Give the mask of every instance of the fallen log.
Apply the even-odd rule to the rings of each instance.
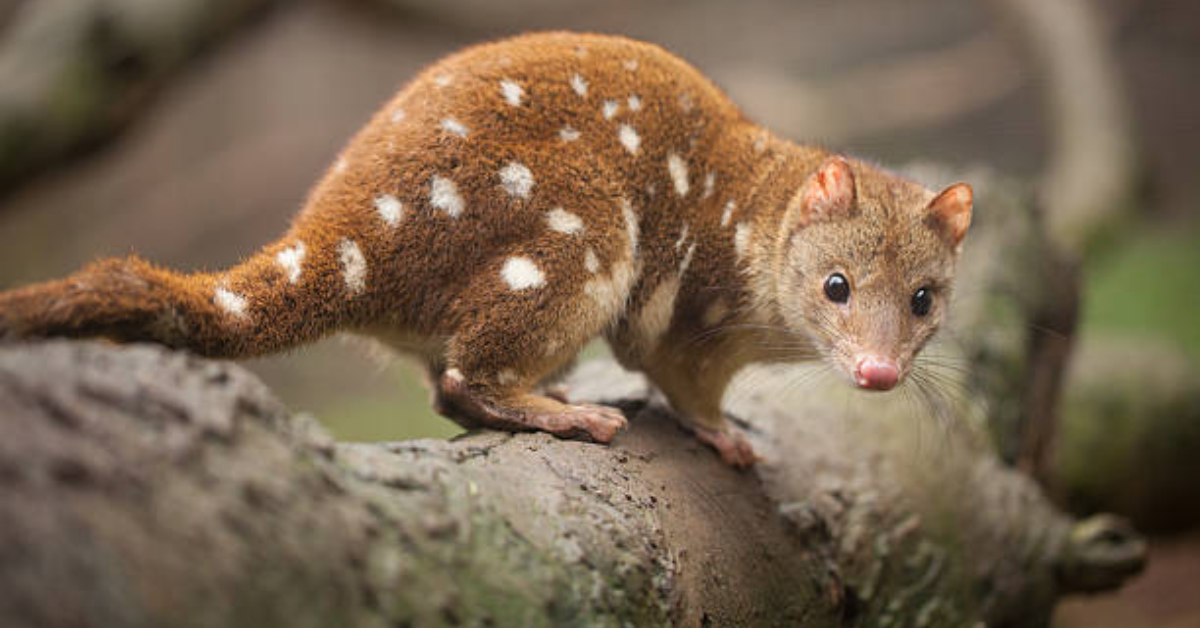
[[[12,626],[537,625],[1042,625],[1059,594],[1112,587],[1141,564],[1142,542],[1122,526],[1105,518],[1075,523],[1049,505],[1032,482],[958,438],[926,456],[904,444],[904,429],[863,433],[752,395],[739,408],[753,420],[753,439],[766,458],[756,473],[735,473],[678,429],[665,412],[645,403],[640,380],[605,362],[588,364],[575,380],[578,391],[592,398],[620,399],[634,426],[611,447],[558,439],[540,434],[475,433],[453,441],[364,444],[333,443],[310,417],[290,415],[253,376],[234,365],[203,360],[153,347],[57,341],[0,349],[0,541],[0,613]]]

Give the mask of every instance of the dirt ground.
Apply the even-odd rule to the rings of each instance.
[[[548,0],[496,3],[473,0],[432,3],[394,15],[345,0],[302,0],[282,6],[197,62],[157,98],[153,106],[115,142],[42,177],[0,201],[0,288],[61,275],[95,258],[134,251],[159,263],[182,268],[213,268],[233,263],[278,233],[342,144],[377,106],[423,66],[462,45],[528,30],[565,28],[625,34],[658,42],[684,56],[716,79],[750,114],[785,135],[826,144],[892,164],[914,159],[988,164],[1010,173],[1035,179],[1044,160],[1044,116],[1037,85],[1021,56],[999,36],[992,17],[979,4],[945,0],[841,0],[837,2],[625,0],[605,4]],[[1193,230],[1200,219],[1200,122],[1194,107],[1200,100],[1200,3],[1102,0],[1145,142],[1149,204],[1145,221],[1160,228]],[[425,406],[425,396],[409,367],[380,364],[361,343],[333,340],[281,357],[253,361],[253,366],[293,408],[344,419],[330,426],[343,439],[373,439],[452,434],[456,428],[427,410],[417,425],[395,425],[388,416]],[[1200,536],[1156,542],[1150,571],[1121,594],[1064,603],[1055,626],[1200,626]],[[930,68],[948,67],[968,70],[930,76]]]

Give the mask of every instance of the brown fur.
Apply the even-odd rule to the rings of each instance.
[[[713,84],[684,62],[656,46],[614,37],[550,32],[470,48],[430,67],[406,87],[361,130],[318,185],[284,237],[224,274],[180,275],[134,259],[99,262],[68,278],[0,294],[0,335],[19,337],[57,335],[150,339],[212,356],[243,357],[278,351],[344,329],[369,332],[423,358],[433,375],[440,410],[466,422],[610,439],[624,420],[613,410],[569,405],[528,391],[568,362],[590,338],[605,333],[623,365],[646,371],[692,428],[733,464],[748,464],[753,453],[729,431],[719,405],[727,382],[747,362],[780,358],[763,343],[805,343],[842,363],[863,346],[895,356],[904,369],[938,325],[970,211],[969,187],[951,188],[931,210],[932,192],[858,161],[843,161],[822,150],[783,142],[749,121]],[[822,296],[822,280],[835,269],[847,274],[856,298],[837,308]],[[936,287],[935,314],[918,320],[906,312],[912,291],[925,284]],[[435,200],[434,176],[454,181],[463,206],[455,218]],[[305,251],[296,284],[276,255],[301,243]],[[384,220],[375,202],[383,194],[393,195],[404,208],[396,226]],[[570,234],[547,228],[556,207],[576,216],[581,229]],[[516,161],[534,177],[528,190],[499,174]],[[352,240],[366,266],[359,285],[347,274],[357,258],[344,249]],[[467,127],[466,138],[442,126],[448,117]],[[516,290],[504,279],[510,270],[518,282],[543,283]],[[667,166],[672,154],[686,167],[684,178]],[[564,140],[564,126],[578,137]]]

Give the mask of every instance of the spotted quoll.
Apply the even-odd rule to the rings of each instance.
[[[943,318],[956,260],[970,222],[973,192],[959,183],[937,194],[868,163],[779,139],[746,118],[715,85],[688,64],[655,45],[607,36],[547,32],[469,48],[428,68],[382,108],[356,136],[316,186],[284,237],[225,272],[180,274],[132,257],[96,262],[72,276],[0,294],[0,337],[103,336],[125,341],[147,339],[209,356],[244,357],[280,351],[343,330],[370,334],[420,358],[431,375],[436,410],[463,423],[610,441],[626,422],[619,410],[539,394],[539,383],[562,369],[592,337],[604,335],[623,366],[644,372],[665,395],[684,424],[734,466],[752,464],[755,454],[721,413],[722,395],[733,374],[749,362],[824,358],[864,389],[895,387]]]

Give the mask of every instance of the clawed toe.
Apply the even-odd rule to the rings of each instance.
[[[627,420],[621,411],[610,407],[592,404],[577,404],[569,406],[570,411],[564,414],[571,422],[575,428],[588,434],[595,442],[608,443],[615,437],[616,433],[627,426]]]
[[[732,430],[715,430],[704,428],[694,427],[693,429],[698,439],[710,446],[718,452],[723,462],[736,468],[746,468],[754,465],[759,459],[752,446],[742,433]]]

